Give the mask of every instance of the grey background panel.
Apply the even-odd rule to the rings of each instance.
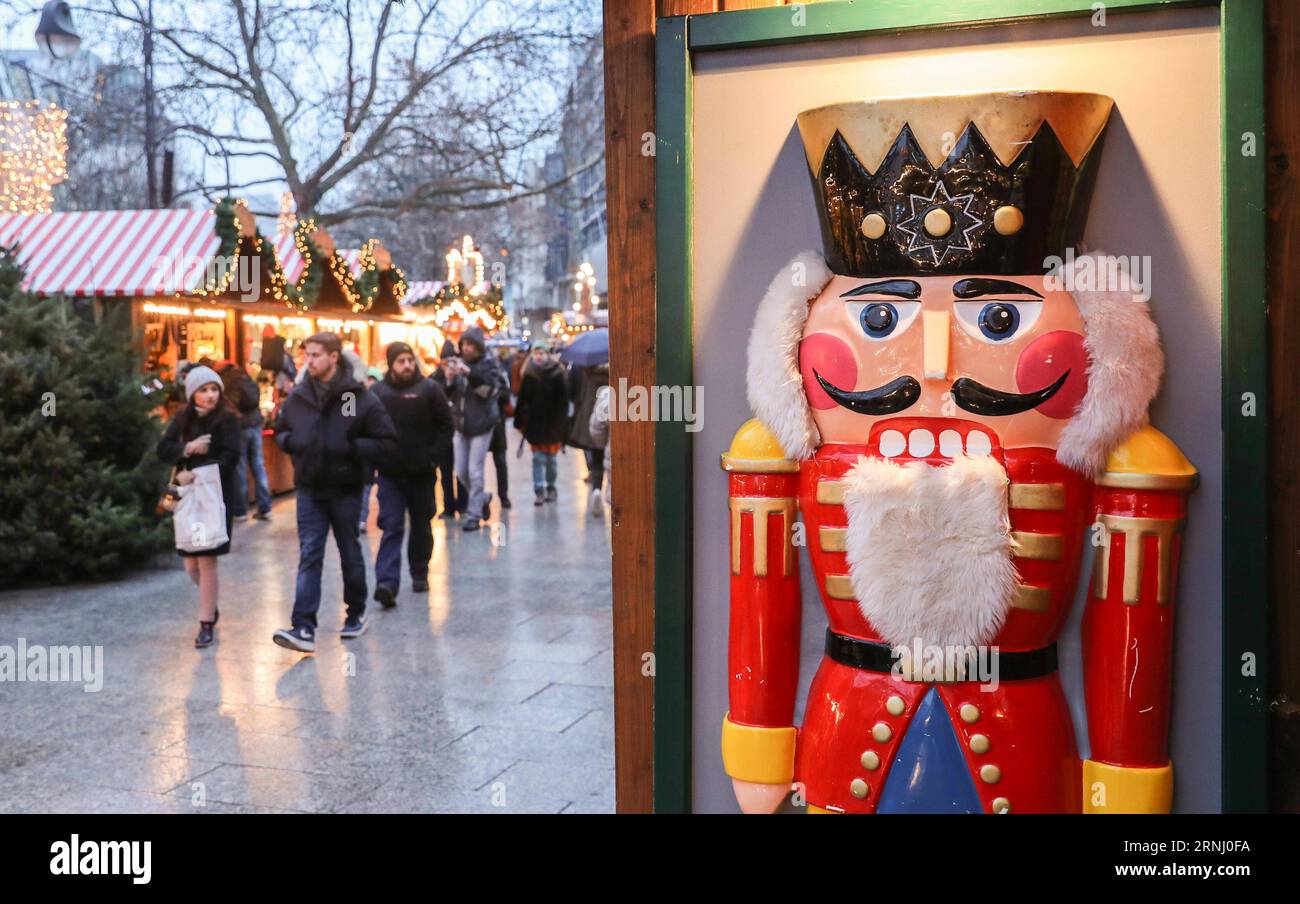
[[[1086,18],[954,32],[935,32],[695,55],[693,188],[695,376],[707,399],[702,431],[694,435],[694,809],[707,812],[737,811],[718,751],[721,721],[727,708],[728,530],[725,477],[717,464],[735,429],[750,416],[744,395],[745,343],[756,306],[775,273],[798,252],[821,245],[805,159],[793,121],[800,110],[847,99],[1031,88],[1094,91],[1115,97],[1117,105],[1105,146],[1085,244],[1113,254],[1150,255],[1154,270],[1152,307],[1167,352],[1167,376],[1151,416],[1201,470],[1202,484],[1191,500],[1177,603],[1175,690],[1172,737],[1177,811],[1219,810],[1221,538],[1220,277],[1219,33],[1216,9],[1188,9],[1169,13],[1110,15],[1104,28],[1093,27]],[[825,619],[804,554],[799,555],[804,582],[803,649],[799,709],[820,656]],[[1088,753],[1077,640],[1083,587],[1061,639],[1062,678],[1073,709],[1082,755]]]

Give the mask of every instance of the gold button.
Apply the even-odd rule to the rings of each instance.
[[[892,730],[885,722],[878,722],[872,729],[873,738],[880,743],[887,743],[892,737]]]
[[[969,746],[972,751],[977,754],[982,754],[987,753],[990,748],[990,742],[987,736],[980,734],[975,734],[970,737]]]
[[[863,767],[869,770],[876,770],[880,764],[879,756],[873,751],[865,751],[861,757],[861,763]]]
[[[1010,803],[1008,799],[1004,797],[997,797],[992,803],[993,812],[998,814],[1010,812]]]
[[[886,702],[886,708],[890,715],[897,716],[902,715],[905,709],[905,703],[901,696],[895,695],[891,695]]]
[[[869,239],[877,239],[883,236],[886,230],[886,222],[883,216],[878,213],[870,213],[862,220],[861,227],[862,234]]]
[[[983,781],[990,784],[997,783],[1001,777],[1001,772],[998,766],[990,764],[986,764],[980,768],[980,776]]]
[[[936,237],[942,237],[950,232],[953,224],[951,215],[944,208],[934,208],[927,213],[924,218],[924,229],[930,235]]]
[[[970,724],[976,723],[980,717],[980,710],[973,704],[966,703],[961,705],[959,712],[960,717],[965,723]]]
[[[1014,206],[1002,206],[995,211],[993,219],[994,228],[1000,235],[1012,235],[1020,231],[1024,223],[1024,216],[1021,210]]]
[[[862,799],[866,798],[869,792],[869,785],[862,779],[859,778],[852,781],[850,787],[850,791],[853,796],[858,799]]]

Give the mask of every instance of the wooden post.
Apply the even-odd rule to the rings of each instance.
[[[1300,814],[1300,593],[1300,461],[1295,453],[1300,446],[1300,267],[1296,253],[1300,240],[1300,107],[1296,102],[1295,86],[1300,80],[1300,6],[1290,0],[1269,0],[1267,11],[1266,85],[1268,140],[1268,289],[1270,328],[1271,565],[1272,609],[1271,691],[1274,704],[1272,726],[1271,810]]]

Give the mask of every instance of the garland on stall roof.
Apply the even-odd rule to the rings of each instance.
[[[294,232],[295,243],[304,263],[304,268],[296,284],[285,286],[285,295],[291,305],[301,311],[306,311],[318,301],[323,280],[324,268],[319,264],[323,254],[309,236],[317,229],[313,219],[298,222]]]
[[[394,299],[397,304],[402,304],[408,291],[408,286],[403,273],[397,266],[391,266],[383,271],[383,275],[388,277]]]
[[[192,293],[199,296],[220,295],[226,292],[238,271],[241,246],[238,217],[236,213],[237,199],[228,196],[215,203],[213,210],[215,217],[214,231],[220,241],[212,261],[205,270],[203,285]],[[178,290],[177,297],[186,293]]]

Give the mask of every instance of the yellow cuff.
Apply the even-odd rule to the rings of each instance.
[[[731,721],[728,713],[724,718],[722,733],[722,756],[726,773],[732,778],[750,782],[771,784],[788,783],[793,780],[795,746],[797,733],[794,727],[769,728],[736,724]]]
[[[1173,777],[1172,762],[1160,767],[1123,767],[1084,759],[1082,777],[1082,812],[1098,814],[1118,813],[1123,814],[1168,814],[1171,808]]]

